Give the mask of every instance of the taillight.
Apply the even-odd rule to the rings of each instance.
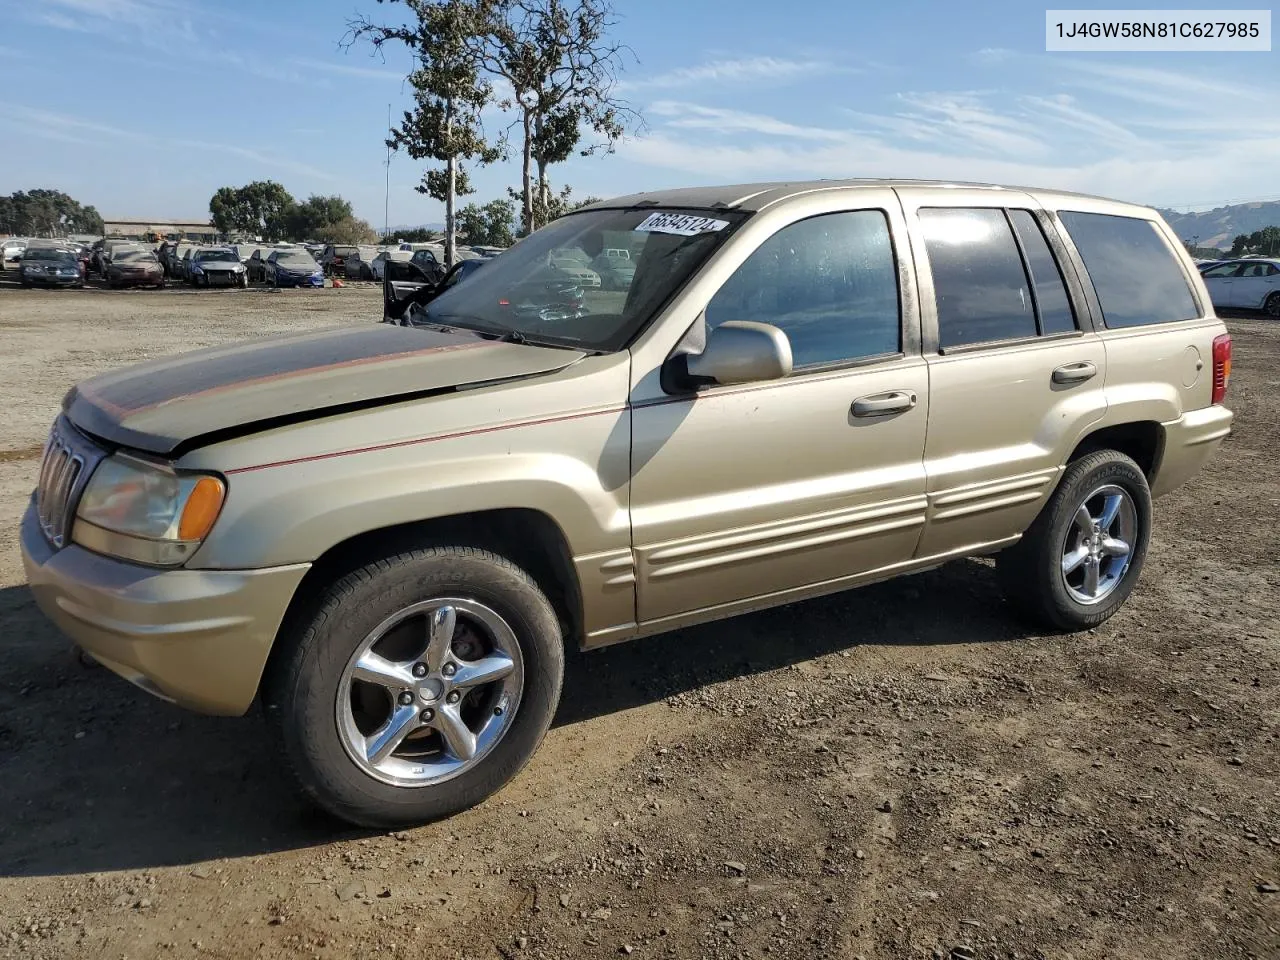
[[[1229,384],[1231,369],[1231,354],[1232,342],[1230,334],[1223,334],[1215,337],[1212,346],[1213,370],[1212,397],[1211,402],[1219,405],[1224,401]]]

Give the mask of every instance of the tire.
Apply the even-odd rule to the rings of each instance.
[[[1264,312],[1270,317],[1274,319],[1280,319],[1280,292],[1275,292],[1268,296],[1264,303]]]
[[[476,805],[510,781],[534,753],[551,723],[560,695],[564,665],[563,639],[555,610],[530,576],[502,556],[472,547],[444,546],[416,550],[372,563],[342,578],[327,589],[314,616],[280,641],[287,645],[274,657],[263,683],[263,705],[281,757],[303,794],[322,809],[356,826],[384,829],[436,821]],[[483,617],[492,614],[509,629],[486,651],[476,648],[486,663],[494,663],[500,646],[510,650],[511,672],[462,699],[462,708],[445,708],[448,670],[430,651],[415,654],[445,599],[453,601],[457,626],[450,655],[461,662],[458,678],[469,668],[458,648],[486,635]],[[392,770],[369,769],[368,741],[402,710],[396,697],[410,698],[407,723],[416,724],[439,703],[441,722],[446,710],[471,710],[469,723],[479,727],[475,758],[463,762],[433,725],[420,727],[385,758]],[[411,614],[408,631],[384,635],[415,646],[392,653],[378,640],[377,650],[406,670],[430,664],[431,672],[419,682],[436,686],[396,694],[395,687],[363,682],[351,676],[357,653],[365,649],[382,625],[425,604],[426,612]],[[372,694],[377,712],[356,730],[356,705]],[[399,756],[406,749],[424,751],[425,760]],[[435,782],[408,785],[422,776],[439,776]]]
[[[997,569],[1007,598],[1032,624],[1052,631],[1069,632],[1092,628],[1108,619],[1122,606],[1139,579],[1149,543],[1152,511],[1150,490],[1144,473],[1132,459],[1114,450],[1099,450],[1070,463],[1053,495],[1019,542],[997,556]],[[1091,525],[1084,525],[1082,510],[1103,521],[1103,532],[1094,540]],[[1120,502],[1109,526],[1106,522],[1106,509],[1117,496]],[[1128,546],[1127,556],[1119,556],[1119,544]],[[1069,574],[1065,572],[1070,562],[1075,564]]]

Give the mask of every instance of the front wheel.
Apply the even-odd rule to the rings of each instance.
[[[264,680],[264,705],[285,762],[304,794],[327,811],[353,824],[383,829],[433,821],[476,805],[508,782],[531,757],[550,725],[560,694],[565,656],[559,621],[549,601],[527,573],[503,557],[474,547],[424,548],[373,563],[339,580],[327,590],[316,613],[286,644]]]
[[[1091,628],[1111,617],[1123,604],[1138,581],[1149,542],[1152,511],[1150,491],[1145,475],[1132,459],[1114,450],[1099,450],[1069,464],[1058,487],[1020,542],[997,556],[997,567],[1008,599],[1037,625],[1057,631],[1076,631]]]

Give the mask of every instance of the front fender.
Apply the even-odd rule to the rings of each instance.
[[[423,462],[387,451],[355,455],[325,462],[325,466],[305,465],[264,470],[232,477],[228,500],[211,536],[190,561],[188,567],[237,569],[314,561],[331,547],[359,534],[406,523],[507,508],[533,509],[547,514],[561,527],[574,557],[627,546],[629,534],[625,489],[607,490],[596,467],[562,454],[500,454]]]

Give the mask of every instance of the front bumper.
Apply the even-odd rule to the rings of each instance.
[[[103,665],[151,693],[200,713],[241,716],[253,702],[267,657],[286,610],[309,564],[249,570],[154,569],[101,556],[73,544],[55,552],[41,533],[32,502],[22,519],[21,549],[27,580],[41,610],[66,634]]]
[[[43,274],[23,274],[21,278],[23,282],[33,286],[49,286],[53,287],[66,286],[74,286],[83,282],[83,278],[78,275],[74,276],[67,276]]]
[[[313,275],[299,276],[295,275],[277,274],[277,286],[284,287],[324,287],[324,280],[323,276],[317,277]]]

